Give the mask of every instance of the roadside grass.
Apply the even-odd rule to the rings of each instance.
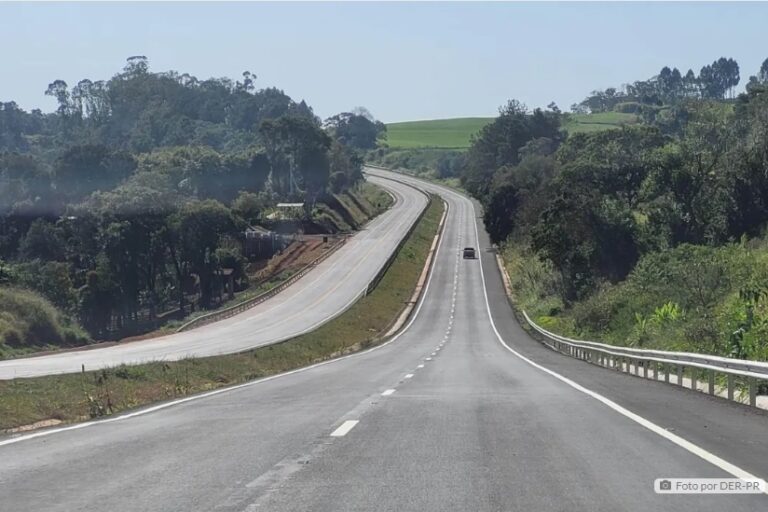
[[[346,191],[339,194],[335,194],[335,197],[346,211],[348,215],[354,222],[353,228],[358,228],[374,218],[391,206],[393,202],[393,198],[381,188],[371,183],[364,182],[359,189],[352,191]]]
[[[404,308],[412,293],[423,267],[443,211],[443,202],[433,196],[426,212],[373,292],[360,300],[338,317],[309,333],[281,343],[236,354],[201,358],[191,358],[174,362],[154,362],[140,365],[122,366],[84,373],[0,381],[0,431],[51,419],[72,422],[109,415],[144,405],[245,382],[330,359],[375,345]]]
[[[617,283],[601,282],[588,296],[566,304],[562,298],[562,277],[549,261],[543,260],[531,250],[509,241],[501,245],[501,252],[510,281],[513,302],[542,327],[561,335],[615,345],[657,350],[689,352],[768,362],[768,305],[745,294],[750,292],[763,297],[768,269],[768,241],[764,239],[745,240],[720,247],[682,245],[659,252],[643,255],[626,279]]]
[[[364,182],[358,195],[362,197],[370,206],[371,209],[368,212],[369,217],[375,216],[381,213],[390,207],[394,202],[393,197],[383,189],[380,187],[368,182]]]

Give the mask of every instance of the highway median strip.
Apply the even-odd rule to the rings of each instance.
[[[434,251],[434,239],[440,228],[445,205],[437,196],[432,196],[426,211],[375,288],[341,315],[311,332],[283,342],[236,354],[118,367],[82,373],[0,381],[0,432],[46,420],[56,420],[69,423],[107,416],[134,408],[239,384],[335,358],[374,346],[385,340],[405,309],[413,302],[414,292],[423,282],[425,263]]]

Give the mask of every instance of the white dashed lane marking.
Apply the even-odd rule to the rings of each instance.
[[[342,437],[348,434],[359,422],[359,420],[347,420],[333,432],[330,435],[333,437]]]

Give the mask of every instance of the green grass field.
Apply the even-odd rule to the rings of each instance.
[[[478,132],[494,118],[474,117],[472,118],[456,118],[393,123],[387,124],[387,142],[390,148],[397,149],[431,148],[462,149],[468,148],[470,144],[470,137]],[[636,115],[614,112],[591,114],[572,114],[563,127],[570,133],[591,132],[620,127],[624,124],[632,124],[638,121]]]
[[[391,148],[437,148],[460,149],[468,148],[470,144],[470,136],[478,131],[494,118],[458,118],[392,123],[387,125],[387,142]]]
[[[570,134],[586,132],[594,132],[619,127],[626,124],[634,124],[638,122],[638,118],[635,114],[631,114],[614,112],[603,112],[605,113],[585,114],[571,114],[569,120],[562,125]]]

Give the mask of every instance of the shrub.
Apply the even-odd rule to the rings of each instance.
[[[68,322],[49,301],[32,291],[15,288],[0,287],[0,341],[10,347],[80,344],[87,341],[87,337],[79,327]]]
[[[576,328],[581,331],[585,331],[589,333],[603,333],[609,330],[610,324],[619,311],[624,305],[619,288],[606,283],[598,289],[599,290],[585,300],[574,305],[572,312]]]
[[[641,103],[635,102],[621,102],[614,105],[613,110],[614,112],[627,113],[637,114],[641,111],[642,107]]]

